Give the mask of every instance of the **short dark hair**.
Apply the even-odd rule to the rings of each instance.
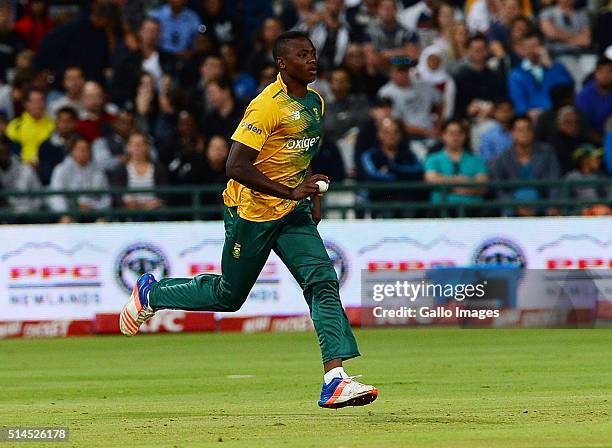
[[[519,114],[514,116],[510,122],[510,129],[513,129],[516,123],[520,121],[527,121],[531,129],[532,128],[533,130],[533,124],[530,118],[526,115],[522,114]]]
[[[481,41],[486,45],[484,46],[488,45],[488,41],[485,35],[479,33],[473,36],[468,39],[468,48],[474,42]]]
[[[539,32],[533,29],[531,29],[521,38],[521,42],[522,41],[532,38],[537,38],[540,42],[542,41],[542,37]]]
[[[287,44],[291,41],[299,39],[306,39],[310,41],[308,34],[304,32],[292,30],[292,31],[283,32],[279,36],[274,43],[273,50],[273,58],[276,63],[278,57],[283,56],[286,50]]]
[[[452,117],[444,121],[444,122],[442,126],[442,132],[446,131],[448,127],[449,127],[454,124],[458,125],[465,134],[467,134],[467,130],[465,125],[465,121],[462,118],[458,117]]]
[[[25,96],[25,100],[28,101],[31,99],[31,95],[34,93],[38,93],[42,95],[42,96],[46,98],[46,93],[44,90],[37,88],[31,88],[26,92]]]
[[[609,58],[604,55],[605,56],[601,56],[597,61],[596,68],[599,68],[607,65],[612,64],[612,59]]]
[[[56,115],[58,118],[60,114],[67,114],[71,115],[73,119],[77,119],[78,118],[78,114],[76,110],[73,107],[69,106],[64,106],[57,110]]]

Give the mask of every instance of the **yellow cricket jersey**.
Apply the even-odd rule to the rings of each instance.
[[[266,87],[248,106],[238,127],[232,136],[233,140],[259,151],[254,164],[264,175],[272,180],[293,188],[300,184],[305,177],[308,167],[320,144],[322,119],[324,111],[324,103],[322,97],[310,87],[303,98],[294,97],[288,93],[287,88],[279,74],[276,81]],[[228,183],[223,195],[225,205],[229,207],[237,207],[239,216],[246,220],[260,222],[278,220],[293,210],[298,202],[268,195],[252,190],[232,179]]]

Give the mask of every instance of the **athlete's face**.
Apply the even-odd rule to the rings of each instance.
[[[303,38],[295,39],[289,42],[284,56],[280,58],[279,68],[287,70],[285,71],[294,79],[307,83],[311,83],[316,79],[317,71],[317,64],[316,51],[310,40]]]

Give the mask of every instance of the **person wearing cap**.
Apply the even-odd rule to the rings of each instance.
[[[568,180],[596,180],[604,177],[602,171],[602,160],[603,150],[590,144],[583,144],[575,150],[572,155],[576,168],[568,173],[564,178]],[[579,185],[572,187],[572,196],[575,198],[589,201],[603,199],[612,199],[612,185],[605,186],[589,185]],[[591,209],[595,206],[589,206],[581,210],[583,214],[593,214]],[[600,214],[601,205],[598,208]],[[608,206],[608,214],[611,210]]]
[[[438,137],[441,117],[440,111],[442,100],[441,94],[436,88],[429,84],[418,80],[414,81],[411,78],[410,68],[414,65],[414,61],[406,57],[396,57],[391,59],[390,81],[379,90],[378,96],[391,99],[393,103],[393,115],[403,121],[406,132],[413,137],[422,138],[433,138]]]
[[[612,116],[612,59],[603,55],[598,61],[593,80],[586,84],[576,97],[576,104],[578,108],[585,116],[597,135],[598,141],[601,141],[604,129],[604,124],[609,117]]]

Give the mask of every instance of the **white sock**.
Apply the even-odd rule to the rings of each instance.
[[[330,370],[326,373],[324,375],[324,380],[325,384],[329,384],[333,379],[339,377],[343,378],[347,378],[348,376],[344,370],[343,367],[337,367]]]

